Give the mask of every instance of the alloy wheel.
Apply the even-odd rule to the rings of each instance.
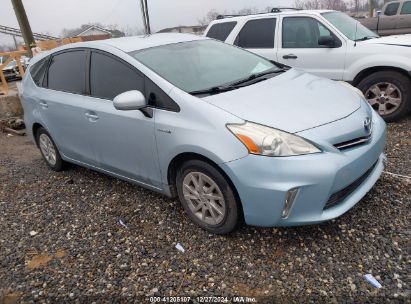
[[[374,109],[381,115],[386,115],[390,114],[394,112],[398,109],[401,104],[402,100],[402,96],[401,92],[397,86],[391,83],[385,82],[381,82],[371,86],[366,92],[365,96],[367,100]]]
[[[53,144],[51,140],[47,135],[43,133],[43,134],[40,135],[39,140],[39,145],[42,153],[47,162],[52,166],[56,165],[56,151]]]
[[[194,215],[203,222],[209,225],[218,225],[224,220],[226,213],[226,204],[222,192],[215,181],[204,173],[198,172],[190,172],[185,177],[183,181],[183,194],[189,208]]]

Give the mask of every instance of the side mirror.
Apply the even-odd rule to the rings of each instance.
[[[129,110],[140,110],[146,107],[147,105],[144,95],[139,91],[135,90],[131,90],[133,91],[128,91],[120,94],[115,97],[113,101],[114,107],[118,110],[128,111]]]
[[[318,44],[322,46],[326,46],[332,48],[332,47],[336,47],[336,42],[334,38],[335,37],[329,36],[320,36],[318,39]]]

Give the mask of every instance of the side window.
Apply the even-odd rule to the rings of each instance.
[[[152,81],[148,78],[145,78],[145,97],[146,95],[148,105],[158,108],[163,109],[179,112],[180,110],[179,106],[160,88]]]
[[[332,36],[332,33],[325,27],[320,23],[318,21],[317,23],[319,34],[319,36]]]
[[[282,48],[323,48],[318,43],[319,37],[324,36],[332,36],[336,38],[325,26],[316,20],[312,18],[308,17],[288,17],[283,19],[282,30]]]
[[[402,6],[401,13],[402,15],[407,14],[411,14],[411,1],[406,1],[408,2],[404,2]]]
[[[236,25],[236,22],[227,22],[223,23],[217,23],[211,26],[211,27],[206,35],[207,37],[219,40],[221,41],[225,41],[229,35]]]
[[[236,39],[235,45],[245,48],[274,48],[274,39],[276,23],[276,18],[269,18],[267,19],[261,19],[251,20],[247,22],[241,30]]]
[[[389,16],[391,16],[396,15],[399,7],[399,4],[401,3],[398,2],[394,3],[388,4],[384,12],[384,15]]]
[[[33,80],[37,86],[43,86],[43,81],[45,73],[45,72],[47,68],[49,57],[47,57],[42,59],[33,65],[31,66],[29,71]]]
[[[78,94],[85,94],[86,64],[86,54],[84,50],[77,50],[75,51],[69,51],[52,56],[48,71],[48,88],[55,90],[63,91]]]
[[[92,52],[91,56],[90,77],[90,91],[92,96],[95,97],[112,100],[119,94],[132,90],[138,90],[144,93],[144,78],[137,72],[126,64],[109,56],[96,52]]]

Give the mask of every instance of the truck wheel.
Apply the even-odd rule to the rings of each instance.
[[[381,116],[386,122],[391,122],[396,121],[408,113],[411,109],[411,80],[399,72],[393,71],[380,71],[382,72],[377,72],[370,75],[361,80],[357,87],[362,91],[365,97],[370,104]]]

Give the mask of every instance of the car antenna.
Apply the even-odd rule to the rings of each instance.
[[[355,33],[354,40],[355,42],[354,47],[356,47],[357,43],[357,35],[358,25],[359,21],[357,20],[356,24]]]

